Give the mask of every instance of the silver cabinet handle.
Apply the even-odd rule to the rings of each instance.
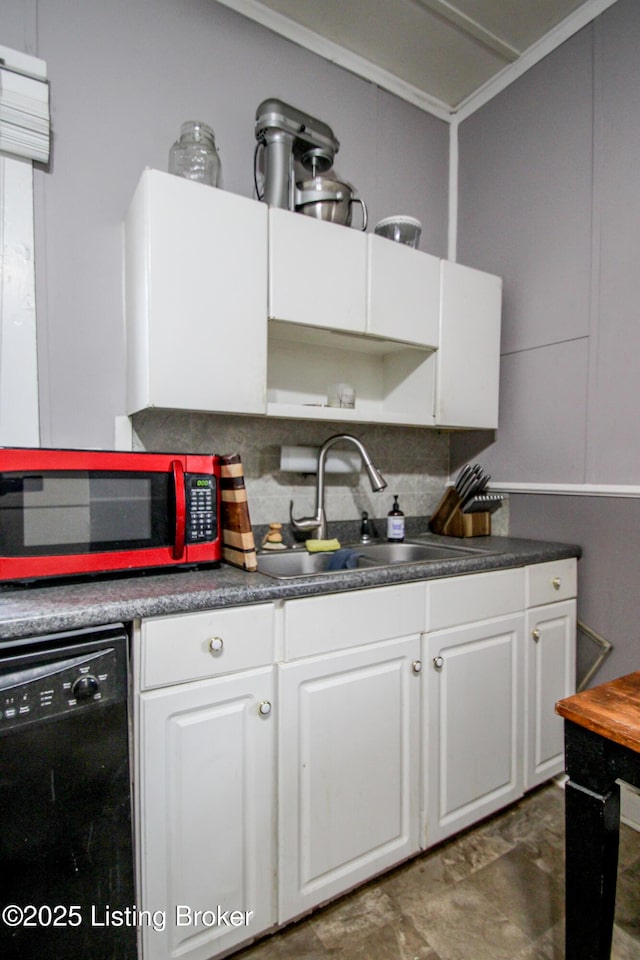
[[[437,670],[441,670],[444,664],[444,660],[442,656],[436,656],[433,660],[433,664],[435,669]]]
[[[540,630],[538,628],[534,628],[532,631],[532,638],[533,638],[536,643],[540,640],[541,634]]]
[[[412,670],[414,674],[420,674],[422,671],[422,662],[419,660],[415,660],[412,664]]]
[[[555,590],[559,590],[561,586],[561,581],[560,577],[556,577],[552,579],[552,585]]]
[[[223,650],[224,645],[221,637],[212,637],[209,642],[209,650],[212,655],[220,654]]]
[[[258,711],[261,716],[269,716],[272,710],[272,704],[268,701],[264,700],[259,703],[258,707]]]

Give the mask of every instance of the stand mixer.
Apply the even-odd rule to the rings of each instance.
[[[296,188],[294,168],[294,161],[300,162],[304,168],[311,172],[313,178],[329,170],[339,149],[339,142],[328,125],[276,98],[269,98],[260,104],[256,112],[255,135],[259,145],[264,146],[264,171],[265,179],[263,200],[271,206],[294,211],[296,202]],[[255,161],[257,163],[257,147]]]

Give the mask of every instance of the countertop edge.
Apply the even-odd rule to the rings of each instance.
[[[483,552],[476,555],[427,563],[423,562],[336,572],[291,580],[277,580],[259,573],[249,573],[223,564],[220,568],[164,572],[140,576],[115,577],[74,583],[11,588],[0,593],[0,643],[27,637],[149,617],[167,616],[226,607],[279,601],[296,598],[497,570],[582,556],[579,545],[501,537],[483,537],[481,547]]]

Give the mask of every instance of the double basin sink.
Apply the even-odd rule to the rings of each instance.
[[[377,541],[347,545],[339,551],[310,553],[303,547],[258,555],[258,572],[262,573],[277,579],[287,579],[343,571],[347,569],[363,569],[391,565],[430,562],[463,558],[469,556],[486,555],[487,551],[480,548],[415,541],[408,542],[383,542]]]

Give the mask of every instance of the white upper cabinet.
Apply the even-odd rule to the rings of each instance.
[[[437,386],[435,419],[438,426],[495,429],[498,425],[498,398],[502,283],[501,278],[448,261],[441,261],[440,339],[437,360]]]
[[[130,414],[148,407],[312,419],[462,428],[493,428],[497,427],[501,279],[435,257],[381,237],[279,209],[268,208],[266,204],[154,170],[146,170],[140,181],[125,223],[125,288],[127,343],[127,410]],[[354,408],[328,407],[330,386],[343,382],[353,385],[356,397]]]
[[[365,333],[366,289],[366,236],[359,231],[276,208],[269,208],[269,317],[306,325],[358,333]]]
[[[269,209],[269,315],[271,319],[357,334],[364,334],[434,349],[438,346],[440,268],[440,259],[387,239],[278,209]]]
[[[265,412],[267,277],[267,207],[228,192],[154,170],[145,170],[134,196],[125,225],[125,267],[128,368],[128,413],[149,407],[255,414]]]
[[[437,347],[439,336],[440,262],[438,258],[371,233],[367,238],[368,252],[367,330],[372,335],[432,348]]]

